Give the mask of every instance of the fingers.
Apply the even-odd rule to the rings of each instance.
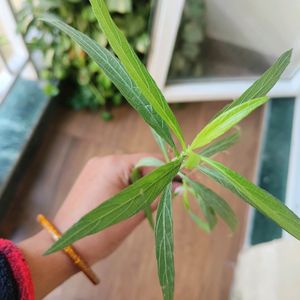
[[[160,154],[154,153],[138,153],[136,154],[124,155],[125,166],[126,170],[126,174],[125,178],[126,182],[130,183],[130,177],[132,170],[135,166],[142,158],[149,157],[154,157],[158,159],[162,159],[162,157]],[[153,170],[153,168],[151,167],[140,167],[139,170],[141,174],[141,176],[144,176]]]
[[[163,160],[163,156],[161,154],[157,153],[136,153],[138,154],[134,154],[124,155],[124,160],[126,160],[129,165],[133,166],[138,163],[138,161],[142,159],[143,158],[149,157],[153,157],[158,159]]]

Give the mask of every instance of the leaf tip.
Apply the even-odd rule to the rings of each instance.
[[[55,242],[50,248],[43,253],[43,256],[47,256],[56,252],[63,249],[63,247],[59,244],[57,243],[59,242]]]
[[[55,21],[60,21],[60,18],[59,18],[55,15],[51,13],[41,13],[43,14],[38,14],[36,18],[37,20],[49,23],[51,23]]]
[[[284,53],[288,58],[289,56],[289,60],[290,59],[293,53],[293,48],[291,48]]]
[[[43,253],[43,256],[47,256],[55,252],[56,251],[52,249],[52,248],[51,246],[48,250]]]

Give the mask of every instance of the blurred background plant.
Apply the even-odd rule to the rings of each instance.
[[[0,35],[0,46],[4,45],[5,43],[6,45],[6,41],[5,37],[4,37]]]
[[[172,59],[169,72],[169,78],[173,79],[191,77],[200,77],[203,73],[203,67],[202,63],[203,59],[203,51],[202,51],[205,35],[205,5],[204,0],[186,0],[179,29]]]
[[[96,40],[102,46],[107,46],[107,41],[104,35],[100,30],[88,0],[28,0],[23,2],[22,8],[18,14],[18,29],[24,36],[30,50],[38,60],[43,62],[39,68],[39,76],[47,82],[43,87],[46,94],[52,96],[59,94],[62,100],[76,110],[83,109],[100,110],[102,118],[106,120],[111,118],[110,108],[121,104],[123,100],[121,95],[104,73],[77,45],[73,44],[67,36],[60,31],[37,19],[40,14],[47,13],[55,14],[70,25],[85,33]],[[123,31],[141,59],[145,60],[149,44],[150,25],[152,5],[150,0],[141,0],[137,1],[127,0],[106,0],[110,11],[119,28]]]

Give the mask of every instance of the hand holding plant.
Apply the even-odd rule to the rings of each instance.
[[[268,101],[266,95],[278,80],[290,61],[291,51],[285,53],[248,89],[237,99],[225,107],[198,133],[190,145],[186,144],[181,128],[163,95],[153,79],[132,49],[123,34],[114,23],[103,0],[90,0],[93,10],[101,28],[117,57],[84,34],[69,26],[58,19],[51,16],[44,16],[43,20],[55,26],[71,37],[102,69],[132,106],[151,128],[165,158],[164,162],[151,158],[143,159],[137,166],[149,165],[156,166],[155,170],[141,178],[88,213],[70,228],[46,253],[52,253],[84,237],[98,232],[112,225],[129,218],[143,210],[149,211],[149,207],[156,197],[161,195],[154,227],[155,231],[156,251],[158,274],[164,299],[168,300],[173,299],[174,287],[173,230],[171,182],[176,175],[180,176],[183,182],[182,190],[184,206],[188,214],[196,224],[206,231],[210,231],[214,228],[218,217],[222,218],[233,231],[237,221],[231,208],[220,196],[200,183],[192,180],[186,170],[196,170],[208,176],[231,191],[269,217],[280,226],[298,239],[300,238],[300,220],[292,211],[271,195],[232,170],[210,158],[217,153],[226,150],[238,140],[239,132],[223,136],[225,134],[253,111]],[[205,218],[204,221],[192,211],[189,204],[189,194],[194,195],[202,210]],[[147,213],[150,223],[152,223],[151,214]],[[177,138],[177,142],[173,142],[173,136]]]
[[[118,194],[130,184],[130,180],[131,170],[138,161],[151,154],[142,154],[120,155],[115,155],[100,157],[94,157],[86,164],[56,216],[54,222],[64,231],[68,229],[74,223],[87,213],[101,204],[105,203],[105,200]],[[129,219],[108,229],[90,237],[84,241],[77,243],[77,247],[91,265],[99,260],[104,258],[111,253],[138,224],[144,220],[145,216],[142,211]],[[142,175],[146,175],[150,168],[141,168]],[[152,210],[158,205],[153,203]]]
[[[105,200],[120,192],[129,185],[130,174],[133,167],[142,158],[149,156],[149,154],[134,154],[130,155],[114,155],[102,157],[94,157],[86,164],[59,210],[55,217],[55,223],[64,231],[85,214],[99,205],[105,202]],[[47,231],[43,230],[37,234],[30,238],[22,242],[18,245],[22,250],[30,267],[31,272],[34,285],[36,299],[42,299],[55,288],[62,284],[67,279],[79,271],[64,253],[58,252],[48,257],[42,255],[52,241]],[[133,229],[145,219],[144,213],[140,212],[131,218],[76,243],[76,247],[90,265],[104,258],[113,252],[132,231]],[[142,168],[141,172],[145,175],[149,168]],[[152,203],[152,209],[156,208],[158,202]]]

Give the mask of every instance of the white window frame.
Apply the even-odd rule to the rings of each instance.
[[[286,202],[287,206],[295,212],[299,217],[300,213],[300,186],[299,182],[300,178],[300,95],[295,100],[294,115],[293,122],[292,137],[290,155],[288,177],[287,181],[286,198]],[[284,237],[292,237],[288,233],[284,232]]]
[[[183,102],[216,101],[232,99],[237,97],[255,81],[255,77],[242,79],[238,78],[230,78],[202,79],[190,81],[178,80],[177,82],[167,83],[167,77],[179,27],[184,6],[186,0],[158,0],[156,13],[154,18],[151,41],[151,46],[148,60],[147,67],[150,72],[163,92],[169,103]],[[300,96],[300,69],[290,78],[280,80],[270,93],[270,97],[296,97]]]
[[[1,7],[0,12],[1,25],[5,33],[5,37],[10,45],[14,50],[13,54],[8,61],[4,61],[5,69],[0,71],[0,103],[4,100],[7,94],[14,83],[21,73],[25,70],[28,78],[33,79],[37,79],[37,74],[34,67],[22,36],[19,34],[17,34],[17,27],[16,20],[12,5],[9,0],[0,0]],[[4,58],[1,59],[3,62]]]

